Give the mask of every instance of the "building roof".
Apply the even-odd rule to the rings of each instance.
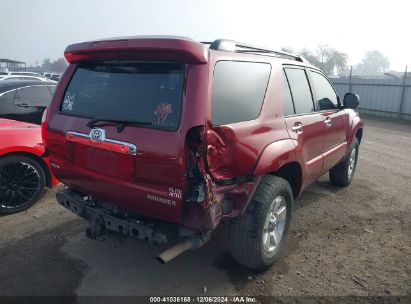
[[[17,64],[25,64],[25,62],[17,61],[9,59],[1,58],[0,57],[0,62],[8,63]]]

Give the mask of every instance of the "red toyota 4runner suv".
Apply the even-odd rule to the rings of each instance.
[[[68,46],[64,54],[70,64],[58,84],[44,124],[44,134],[54,175],[68,187],[56,195],[59,203],[90,222],[86,234],[95,239],[109,230],[158,244],[172,242],[176,244],[157,257],[163,264],[186,250],[197,248],[206,242],[221,220],[230,220],[230,246],[232,255],[239,263],[254,269],[267,268],[278,258],[284,246],[292,215],[293,201],[311,183],[328,171],[332,185],[349,186],[354,174],[364,125],[354,110],[360,100],[357,95],[346,93],[342,104],[329,81],[319,69],[311,65],[299,56],[225,40],[203,43],[180,37],[139,36],[81,43]]]

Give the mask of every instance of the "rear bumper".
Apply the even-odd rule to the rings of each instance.
[[[157,185],[154,183],[141,180],[136,181],[134,177],[130,174],[127,181],[123,176],[109,176],[103,173],[90,170],[82,166],[76,165],[72,162],[60,156],[54,157],[51,153],[50,162],[52,170],[57,179],[59,180],[70,188],[93,197],[97,197],[104,202],[110,202],[118,207],[136,214],[152,218],[169,223],[181,224],[182,220],[182,199],[174,198],[169,198],[169,187],[173,186],[178,189],[181,189],[180,183],[165,185],[166,184]],[[167,198],[175,202],[175,206],[146,198],[150,195],[160,198]],[[102,163],[100,168],[105,168],[110,165],[113,168],[123,166],[123,168],[133,168],[136,166],[131,163],[124,166],[113,161],[111,165]],[[54,142],[50,144],[58,144]]]
[[[56,193],[57,202],[69,210],[88,221],[94,227],[98,226],[98,230],[102,232],[110,231],[146,241],[152,244],[164,244],[168,242],[170,237],[170,233],[165,233],[157,222],[153,221],[147,221],[138,219],[137,216],[128,215],[126,212],[117,208],[106,208],[107,204],[84,198],[77,193],[69,189]],[[163,224],[163,229],[166,224]],[[169,224],[171,229],[172,224]]]

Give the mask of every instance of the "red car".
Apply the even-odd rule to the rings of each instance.
[[[167,262],[185,250],[197,248],[206,242],[221,220],[230,220],[230,247],[232,255],[241,264],[254,269],[262,269],[272,264],[279,256],[284,246],[292,216],[293,202],[305,188],[328,171],[331,183],[336,186],[348,186],[353,179],[364,125],[355,109],[359,103],[359,96],[348,92],[341,101],[332,85],[322,72],[300,56],[221,39],[207,44],[180,37],[131,37],[73,44],[66,49],[65,56],[70,64],[58,83],[45,124],[45,136],[53,171],[68,188],[57,194],[58,203],[92,223],[86,234],[94,238],[109,230],[156,243],[163,243],[178,238],[182,240],[157,258],[162,262]]]
[[[42,143],[41,129],[38,125],[6,119],[0,119],[0,214],[3,215],[19,212],[27,209],[40,199],[43,194],[46,186],[49,188],[59,183],[51,172],[50,165],[45,146]]]

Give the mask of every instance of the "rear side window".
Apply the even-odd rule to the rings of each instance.
[[[52,95],[51,94],[47,86],[30,86],[32,87],[27,87],[19,89],[16,94],[15,98],[15,102],[18,103],[25,103],[29,105],[46,107],[50,105]]]
[[[171,62],[108,61],[79,64],[66,90],[60,109],[64,114],[88,118],[97,118],[117,120],[129,120],[137,122],[148,122],[152,124],[147,127],[173,131],[178,128],[181,109],[184,64]]]
[[[18,77],[17,79],[21,80],[34,81],[38,81],[39,79],[35,77],[25,76],[23,77]]]
[[[55,86],[48,86],[49,90],[50,90],[51,94],[54,94],[55,90]]]
[[[11,90],[11,91],[3,93],[0,93],[0,117],[2,117],[2,115],[13,114],[16,112],[16,109],[13,102],[14,102],[15,94],[16,94],[16,90]]]
[[[294,107],[291,94],[290,89],[287,78],[286,77],[285,72],[283,72],[283,95],[284,111],[284,115],[292,115],[296,112],[294,112]]]
[[[212,121],[214,125],[221,125],[251,120],[255,119],[259,115],[264,98],[268,83],[271,69],[271,65],[266,63],[245,62],[233,61],[219,61],[216,65],[214,71],[212,90]]]
[[[289,83],[294,103],[295,110],[296,114],[310,113],[314,111],[314,106],[310,89],[305,71],[301,69],[286,68],[285,70]]]
[[[316,103],[317,103],[320,110],[324,110],[337,109],[338,105],[337,96],[333,88],[327,79],[322,75],[316,72],[311,72],[310,70],[310,74],[315,94],[316,99]]]

